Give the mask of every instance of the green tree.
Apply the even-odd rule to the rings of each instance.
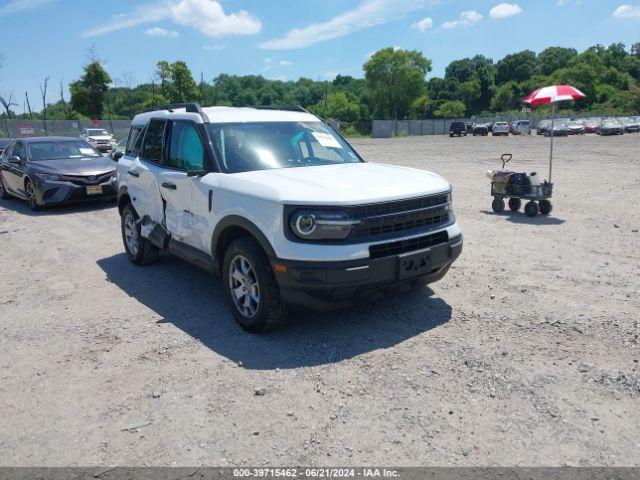
[[[200,99],[200,91],[186,63],[182,61],[176,61],[175,63],[171,64],[169,70],[170,74],[169,76],[170,82],[167,86],[168,90],[168,98],[175,103],[182,103],[196,101]]]
[[[84,67],[84,75],[78,80],[70,84],[71,98],[71,104],[73,109],[78,112],[91,118],[97,119],[102,117],[105,96],[111,82],[111,78],[97,60]]]
[[[443,103],[436,109],[434,113],[436,117],[441,118],[460,118],[464,116],[466,111],[466,107],[464,103],[459,101],[451,100]]]
[[[522,82],[527,80],[537,73],[537,58],[535,53],[530,50],[526,50],[513,54],[507,55],[496,64],[496,83],[500,85],[511,81]]]
[[[491,110],[498,112],[515,110],[520,106],[523,96],[520,89],[516,83],[517,82],[510,81],[498,87],[491,102]]]
[[[419,51],[409,51],[388,47],[377,52],[364,64],[365,77],[372,96],[376,114],[388,118],[402,118],[408,115],[410,107],[414,100],[423,94],[425,90],[425,76],[432,69],[431,61],[427,59]]]
[[[432,116],[437,106],[435,102],[428,97],[427,95],[423,95],[415,100],[412,104],[410,110],[410,117],[413,119],[423,119]]]
[[[572,48],[554,47],[550,47],[539,53],[537,61],[540,74],[545,75],[549,75],[561,68],[567,67],[578,54],[577,50]]]

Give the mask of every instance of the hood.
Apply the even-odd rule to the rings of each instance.
[[[285,204],[337,206],[344,205],[356,205],[406,199],[440,193],[450,189],[449,183],[437,174],[422,170],[392,165],[369,163],[354,163],[347,164],[265,170],[226,175],[221,179],[221,187],[233,191],[239,191],[260,198]]]
[[[41,161],[30,161],[29,166],[35,170],[46,173],[52,173],[68,175],[95,175],[115,171],[117,165],[109,158],[101,156],[99,157],[90,157],[67,159],[57,159]]]

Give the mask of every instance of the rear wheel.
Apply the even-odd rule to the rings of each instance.
[[[509,199],[509,207],[511,211],[516,212],[521,208],[521,200],[517,198],[513,198]]]
[[[121,218],[121,228],[123,241],[126,252],[131,262],[137,265],[146,265],[156,262],[159,255],[159,249],[151,244],[149,240],[141,236],[141,230],[138,221],[139,217],[130,202],[123,210]]]
[[[526,215],[530,217],[534,217],[537,216],[540,211],[537,203],[533,201],[529,201],[525,206],[525,211]]]
[[[4,185],[2,174],[0,171],[0,199],[8,199],[10,196],[6,189]]]
[[[288,313],[288,307],[281,300],[278,286],[269,261],[267,257],[255,240],[249,237],[243,237],[232,242],[225,252],[223,266],[223,279],[227,300],[233,316],[242,328],[252,333],[263,333],[280,327],[286,320]]]
[[[501,198],[495,197],[492,203],[492,208],[495,213],[502,213],[505,209],[505,203],[503,199]]]
[[[548,215],[552,212],[553,208],[552,203],[548,200],[541,200],[539,203],[540,214],[544,215]]]

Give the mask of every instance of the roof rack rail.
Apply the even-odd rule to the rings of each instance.
[[[187,113],[196,113],[200,115],[205,123],[209,123],[209,118],[204,112],[201,107],[198,103],[173,103],[175,104],[157,106],[146,111],[145,113],[157,111],[167,110],[171,112],[174,110],[184,108]]]
[[[258,106],[252,107],[259,110],[275,110],[290,111],[297,112],[310,113],[308,110],[301,106],[297,105],[267,105],[263,106]]]

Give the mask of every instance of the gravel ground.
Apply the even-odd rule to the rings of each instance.
[[[454,185],[454,206],[465,236],[465,251],[448,276],[438,284],[367,306],[325,314],[300,311],[284,329],[262,337],[242,333],[228,312],[219,280],[168,255],[149,268],[133,267],[123,253],[117,212],[112,204],[53,209],[33,215],[21,201],[0,201],[0,412],[0,464],[7,466],[185,465],[543,465],[640,466],[639,266],[640,262],[640,134],[609,138],[589,136],[558,139],[553,215],[531,219],[521,214],[492,214],[486,170],[495,167],[500,153],[514,152],[514,169],[545,171],[549,140],[537,137],[479,138],[418,137],[384,140],[357,139],[352,141],[368,160],[401,164],[440,172]]]

